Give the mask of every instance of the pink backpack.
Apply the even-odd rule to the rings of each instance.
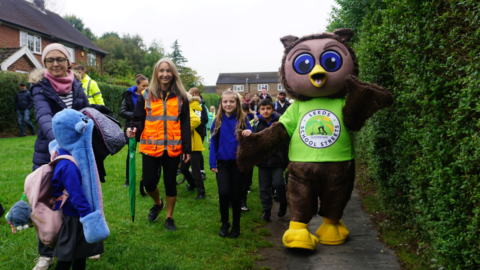
[[[52,180],[56,164],[63,159],[69,160],[73,162],[78,166],[77,161],[71,156],[63,155],[58,157],[49,163],[42,166],[27,176],[24,186],[24,190],[27,198],[32,208],[31,219],[34,224],[39,239],[47,246],[51,248],[55,247],[59,231],[63,223],[62,216],[62,209],[63,205],[68,198],[68,194],[66,190],[63,191],[63,195],[57,198],[53,197],[52,193],[53,191]],[[55,211],[53,210],[57,201],[62,201],[59,210]]]

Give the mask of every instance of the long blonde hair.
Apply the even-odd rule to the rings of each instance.
[[[238,93],[230,89],[227,89],[227,90],[223,92],[221,97],[220,100],[220,105],[218,109],[218,112],[216,116],[214,129],[212,135],[213,136],[217,134],[221,126],[222,122],[222,118],[224,113],[223,106],[223,97],[226,96],[231,95],[229,96],[234,96],[236,104],[236,108],[235,112],[237,124],[234,131],[238,132],[238,130],[242,130],[246,128],[247,127],[245,114],[243,113]]]
[[[178,70],[172,60],[168,58],[161,58],[156,64],[153,71],[152,78],[149,85],[149,93],[152,100],[157,100],[162,99],[162,92],[160,86],[160,82],[158,77],[158,73],[160,68],[160,64],[164,62],[168,63],[172,71],[173,75],[171,86],[171,90],[176,96],[180,95],[184,101],[184,102],[188,102],[186,91],[181,81]]]

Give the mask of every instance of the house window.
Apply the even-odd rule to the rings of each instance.
[[[264,89],[265,87],[268,92],[268,84],[258,84],[258,91],[262,91],[263,87]]]
[[[281,84],[278,84],[278,91],[284,90]]]
[[[23,47],[23,46],[27,46],[29,50],[35,53],[41,54],[41,38],[38,36],[34,35],[21,31],[20,34],[20,46]]]
[[[244,85],[234,85],[233,88],[234,91],[239,92],[243,92],[244,90]]]
[[[97,62],[96,61],[96,54],[94,53],[90,53],[90,51],[87,55],[87,64],[91,66],[96,66]]]
[[[71,47],[65,46],[69,52],[71,56],[71,62],[74,63],[75,61],[75,49]]]

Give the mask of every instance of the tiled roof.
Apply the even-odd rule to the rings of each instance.
[[[59,15],[51,11],[45,10],[45,14],[34,6],[34,4],[23,0],[0,0],[0,22],[8,23],[27,30],[34,31],[38,33],[46,35],[55,40],[68,42],[100,53],[107,54],[107,53],[97,46],[77,30]]]
[[[216,93],[216,85],[212,85],[214,86],[204,86],[203,89],[203,93]]]
[[[279,83],[279,76],[278,72],[250,72],[248,73],[220,73],[217,80],[217,84],[246,84],[246,79],[248,78],[248,84],[265,83]]]
[[[0,63],[2,63],[6,60],[16,52],[22,48],[20,47],[16,47],[12,48],[0,48]]]

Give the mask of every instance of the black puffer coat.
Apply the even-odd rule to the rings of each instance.
[[[21,111],[30,110],[33,106],[33,99],[28,90],[19,90],[15,98],[15,109]]]
[[[287,168],[289,161],[288,157],[288,153],[289,141],[284,144],[279,145],[277,149],[271,154],[260,161],[257,165],[259,167],[280,167]],[[273,123],[278,121],[281,115],[273,111],[271,123],[267,123],[262,116],[257,112],[258,122],[259,123],[255,123],[253,128],[255,133],[259,132],[269,127]]]
[[[39,128],[38,136],[35,145],[35,150],[33,158],[33,170],[34,170],[50,161],[50,156],[48,147],[49,143],[55,139],[52,127],[52,119],[55,114],[67,108],[65,104],[54,90],[51,84],[44,76],[44,70],[33,70],[29,76],[29,81],[31,84],[31,90],[33,98],[35,115]],[[75,78],[72,85],[73,97],[72,109],[79,110],[90,105],[85,94],[81,83],[77,80]]]
[[[124,131],[127,144],[129,140],[127,136],[126,137],[126,132],[127,128],[131,128],[132,124],[132,119],[135,107],[135,105],[133,102],[132,93],[131,91],[127,91],[122,94],[123,99],[120,113],[120,117],[124,118],[125,120]]]

